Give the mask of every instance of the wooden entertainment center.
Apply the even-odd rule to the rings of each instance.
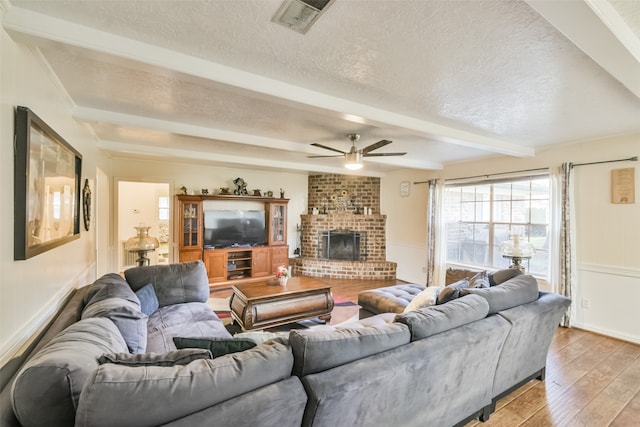
[[[174,231],[176,240],[179,245],[179,262],[202,260],[206,266],[210,287],[227,286],[233,283],[248,282],[267,279],[274,276],[279,265],[288,266],[287,223],[287,213],[288,199],[251,196],[213,195],[176,195],[176,210]],[[204,244],[204,215],[203,204],[205,200],[217,201],[258,202],[263,204],[265,212],[265,225],[268,238],[267,245],[261,246],[245,246],[218,248],[206,248]]]

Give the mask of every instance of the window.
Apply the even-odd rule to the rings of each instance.
[[[158,219],[161,221],[168,221],[169,219],[169,197],[163,196],[158,198]]]
[[[547,278],[549,267],[549,244],[548,239],[550,211],[550,181],[547,175],[506,180],[486,181],[467,184],[445,184],[444,219],[446,225],[447,247],[447,263],[460,264],[489,268],[506,268],[510,263],[510,259],[504,259],[498,249],[501,242],[509,240],[511,234],[518,234],[522,240],[531,242],[536,250],[535,256],[523,263],[529,273]]]

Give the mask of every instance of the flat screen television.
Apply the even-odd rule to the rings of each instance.
[[[204,209],[204,244],[205,248],[217,247],[217,248],[237,246],[251,246],[267,244],[267,234],[265,224],[265,210],[208,210]]]

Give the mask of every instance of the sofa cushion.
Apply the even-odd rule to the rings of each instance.
[[[500,285],[487,288],[468,288],[461,291],[462,295],[471,294],[478,295],[486,299],[489,304],[489,314],[494,314],[502,310],[505,310],[516,306],[534,301],[538,298],[538,284],[535,278],[530,275],[518,275]]]
[[[138,298],[140,302],[141,311],[148,316],[154,313],[159,307],[159,302],[157,296],[153,287],[153,284],[149,283],[136,291],[135,293]]]
[[[228,338],[208,337],[174,337],[173,340],[178,349],[185,349],[190,348],[205,349],[209,350],[214,358],[230,354],[244,351],[252,348],[256,346],[256,342],[248,338],[238,338],[232,337]]]
[[[129,285],[121,275],[114,273],[108,273],[99,278],[93,283],[89,285],[84,297],[84,302],[85,306],[110,298],[121,298],[136,304],[140,304],[139,300]]]
[[[98,360],[98,364],[111,363],[129,366],[167,366],[184,365],[199,359],[211,359],[212,357],[210,350],[195,348],[187,348],[189,349],[176,350],[162,354],[150,353],[137,354],[123,353],[112,353],[102,355]]]
[[[435,305],[439,294],[443,287],[434,286],[430,286],[425,289],[415,296],[405,308],[403,312],[414,311],[420,308]]]
[[[400,346],[408,343],[410,337],[408,328],[404,325],[391,323],[379,326],[338,329],[332,330],[291,330],[289,338],[294,356],[294,374],[300,377],[322,371]]]
[[[136,291],[149,283],[153,284],[159,303],[159,307],[188,302],[206,302],[209,297],[209,284],[206,269],[202,261],[179,263],[173,264],[136,267],[125,270],[125,277],[132,289]]]
[[[31,358],[18,374],[12,388],[12,403],[16,416],[23,426],[73,426],[79,398],[84,382],[98,366],[98,359],[103,353],[126,352],[127,346],[115,324],[106,318],[89,318],[74,323],[61,332]]]
[[[192,302],[191,303],[177,304],[161,307],[149,317],[147,325],[148,334],[147,341],[147,352],[163,353],[177,349],[172,337],[215,337],[228,338],[232,336],[226,329],[222,322],[206,303]]]
[[[87,380],[81,394],[76,417],[76,426],[109,427],[121,425],[140,426],[152,426],[166,424],[262,387],[290,378],[293,365],[291,350],[285,340],[273,339],[250,350],[209,360],[197,360],[185,365],[166,367],[147,366],[143,367],[131,367],[114,364],[101,364]]]
[[[135,353],[142,353],[146,351],[147,341],[147,316],[139,310],[139,305],[122,298],[110,298],[95,302],[92,301],[90,305],[86,306],[82,313],[82,319],[97,317],[104,317],[109,319],[116,325],[127,344],[130,352]]]
[[[396,316],[395,321],[407,325],[410,329],[412,341],[419,340],[460,326],[475,321],[485,318],[489,311],[489,305],[485,299],[474,295],[469,295],[450,302],[445,304],[429,307],[412,312],[400,314]]]
[[[489,280],[491,286],[495,286],[500,284],[512,278],[522,274],[521,270],[514,268],[508,268],[493,272],[493,273],[489,274]]]

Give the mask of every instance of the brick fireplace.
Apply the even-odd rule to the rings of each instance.
[[[379,279],[396,279],[396,263],[386,261],[386,215],[380,215],[380,178],[360,177],[329,174],[309,176],[308,214],[301,215],[301,256],[290,260],[294,273],[317,277]],[[371,209],[373,214],[363,214],[364,208]],[[333,235],[333,239],[334,250],[329,249]],[[357,254],[352,253],[357,250]]]

